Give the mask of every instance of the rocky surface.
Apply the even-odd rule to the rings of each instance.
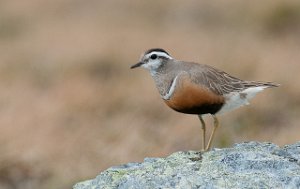
[[[111,188],[128,189],[126,188],[135,189],[182,188],[182,189],[197,188],[209,189],[212,188],[273,188],[275,189],[300,188],[300,142],[292,145],[288,145],[281,148],[271,143],[246,142],[246,143],[236,144],[233,148],[215,149],[209,152],[203,153],[193,151],[183,152],[177,152],[165,158],[145,158],[144,162],[140,163],[130,163],[109,168],[101,173],[94,179],[78,183],[74,187],[74,189],[107,189]]]

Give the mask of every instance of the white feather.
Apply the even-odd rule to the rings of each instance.
[[[144,64],[141,66],[149,70],[151,74],[157,73],[156,72],[156,70],[161,66],[162,62],[160,59],[157,59],[153,60],[149,60],[149,62],[145,64]]]
[[[152,56],[150,55],[157,54],[155,55],[160,56],[165,57],[169,59],[173,59],[173,58],[164,52],[154,51],[148,54],[147,55],[146,57],[148,58]]]
[[[224,105],[218,113],[222,113],[236,109],[242,106],[247,105],[249,104],[249,100],[253,98],[258,92],[260,92],[266,88],[268,87],[266,86],[262,86],[258,87],[252,87],[244,90],[240,92],[233,92],[223,96],[225,96],[225,103]]]
[[[166,100],[169,100],[170,98],[173,94],[174,93],[177,81],[178,75],[177,75],[173,81],[169,90],[162,98]]]

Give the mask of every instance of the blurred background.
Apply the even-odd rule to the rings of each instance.
[[[143,69],[129,70],[130,66],[138,61],[141,54],[149,48],[158,47],[164,48],[177,59],[208,64],[223,70],[242,79],[251,80],[273,81],[282,84],[279,88],[267,90],[253,98],[251,105],[220,116],[221,126],[218,131],[214,146],[220,148],[229,147],[238,142],[255,140],[273,142],[279,145],[292,144],[300,139],[300,86],[298,82],[300,78],[300,1],[294,0],[218,1],[174,0],[132,1],[62,0],[29,0],[25,1],[9,0],[0,0],[0,176],[0,188],[7,189],[53,189],[71,188],[74,183],[94,177],[108,167],[129,162],[142,161],[144,157],[164,157],[176,151],[201,150],[201,134],[200,123],[197,116],[180,114],[168,108],[161,100],[150,74]],[[205,119],[211,127],[211,118],[206,115]]]

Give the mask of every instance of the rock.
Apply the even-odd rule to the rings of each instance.
[[[281,148],[271,143],[246,142],[246,143],[236,144],[233,148],[215,149],[204,153],[192,151],[184,152],[177,152],[165,158],[145,158],[144,162],[140,163],[130,163],[123,165],[112,167],[102,172],[94,179],[78,183],[74,187],[74,189],[108,189],[112,188],[127,189],[145,189],[168,188],[196,189],[197,188],[209,189],[224,188],[235,188],[239,189],[246,188],[264,188],[289,189],[300,188],[300,142]]]

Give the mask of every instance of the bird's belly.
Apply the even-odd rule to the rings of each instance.
[[[183,113],[192,114],[209,114],[207,113],[213,114],[217,113],[222,107],[224,103],[224,97],[216,94],[211,91],[203,86],[190,82],[181,82],[176,88],[176,89],[170,99],[166,100],[164,100],[165,102],[168,106],[176,111]]]

